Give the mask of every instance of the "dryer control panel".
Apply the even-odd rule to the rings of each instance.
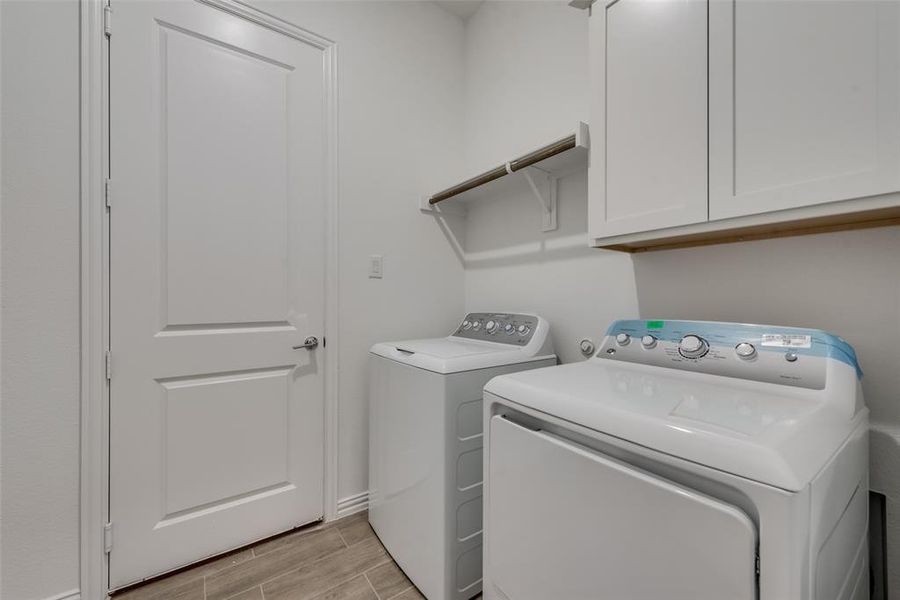
[[[526,346],[531,339],[538,325],[538,318],[533,315],[502,313],[470,313],[464,319],[457,329],[452,335],[463,338],[509,344],[517,346]]]
[[[828,359],[837,360],[853,367],[860,378],[862,374],[852,347],[840,338],[821,330],[745,324],[696,321],[624,320],[613,322],[595,359],[624,361],[813,389],[825,389]]]

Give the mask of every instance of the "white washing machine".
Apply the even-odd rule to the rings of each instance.
[[[547,322],[538,316],[521,314],[475,313],[467,315],[456,331],[449,337],[375,344],[371,350],[370,423],[369,520],[378,537],[404,572],[429,600],[465,600],[481,592],[482,568],[482,444],[483,385],[494,376],[556,364]]]
[[[596,356],[586,361],[494,378],[485,388],[485,598],[509,600],[660,600],[823,600],[868,598],[868,412],[863,402],[855,353],[844,340],[819,330],[709,322],[631,320],[614,322]]]

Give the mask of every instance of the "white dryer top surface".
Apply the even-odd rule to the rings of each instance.
[[[594,358],[584,362],[521,372],[492,379],[485,387],[485,392],[554,417],[699,464],[793,492],[804,488],[868,414],[860,399],[856,397],[856,375],[851,366],[838,361],[829,361],[830,381],[846,383],[819,390]]]

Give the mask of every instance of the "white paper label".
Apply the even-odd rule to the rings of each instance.
[[[771,346],[795,348],[811,348],[811,336],[807,335],[791,334],[762,334],[762,346]]]

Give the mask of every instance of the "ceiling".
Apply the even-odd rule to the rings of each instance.
[[[435,3],[447,11],[465,20],[472,16],[480,7],[484,0],[435,0]]]

